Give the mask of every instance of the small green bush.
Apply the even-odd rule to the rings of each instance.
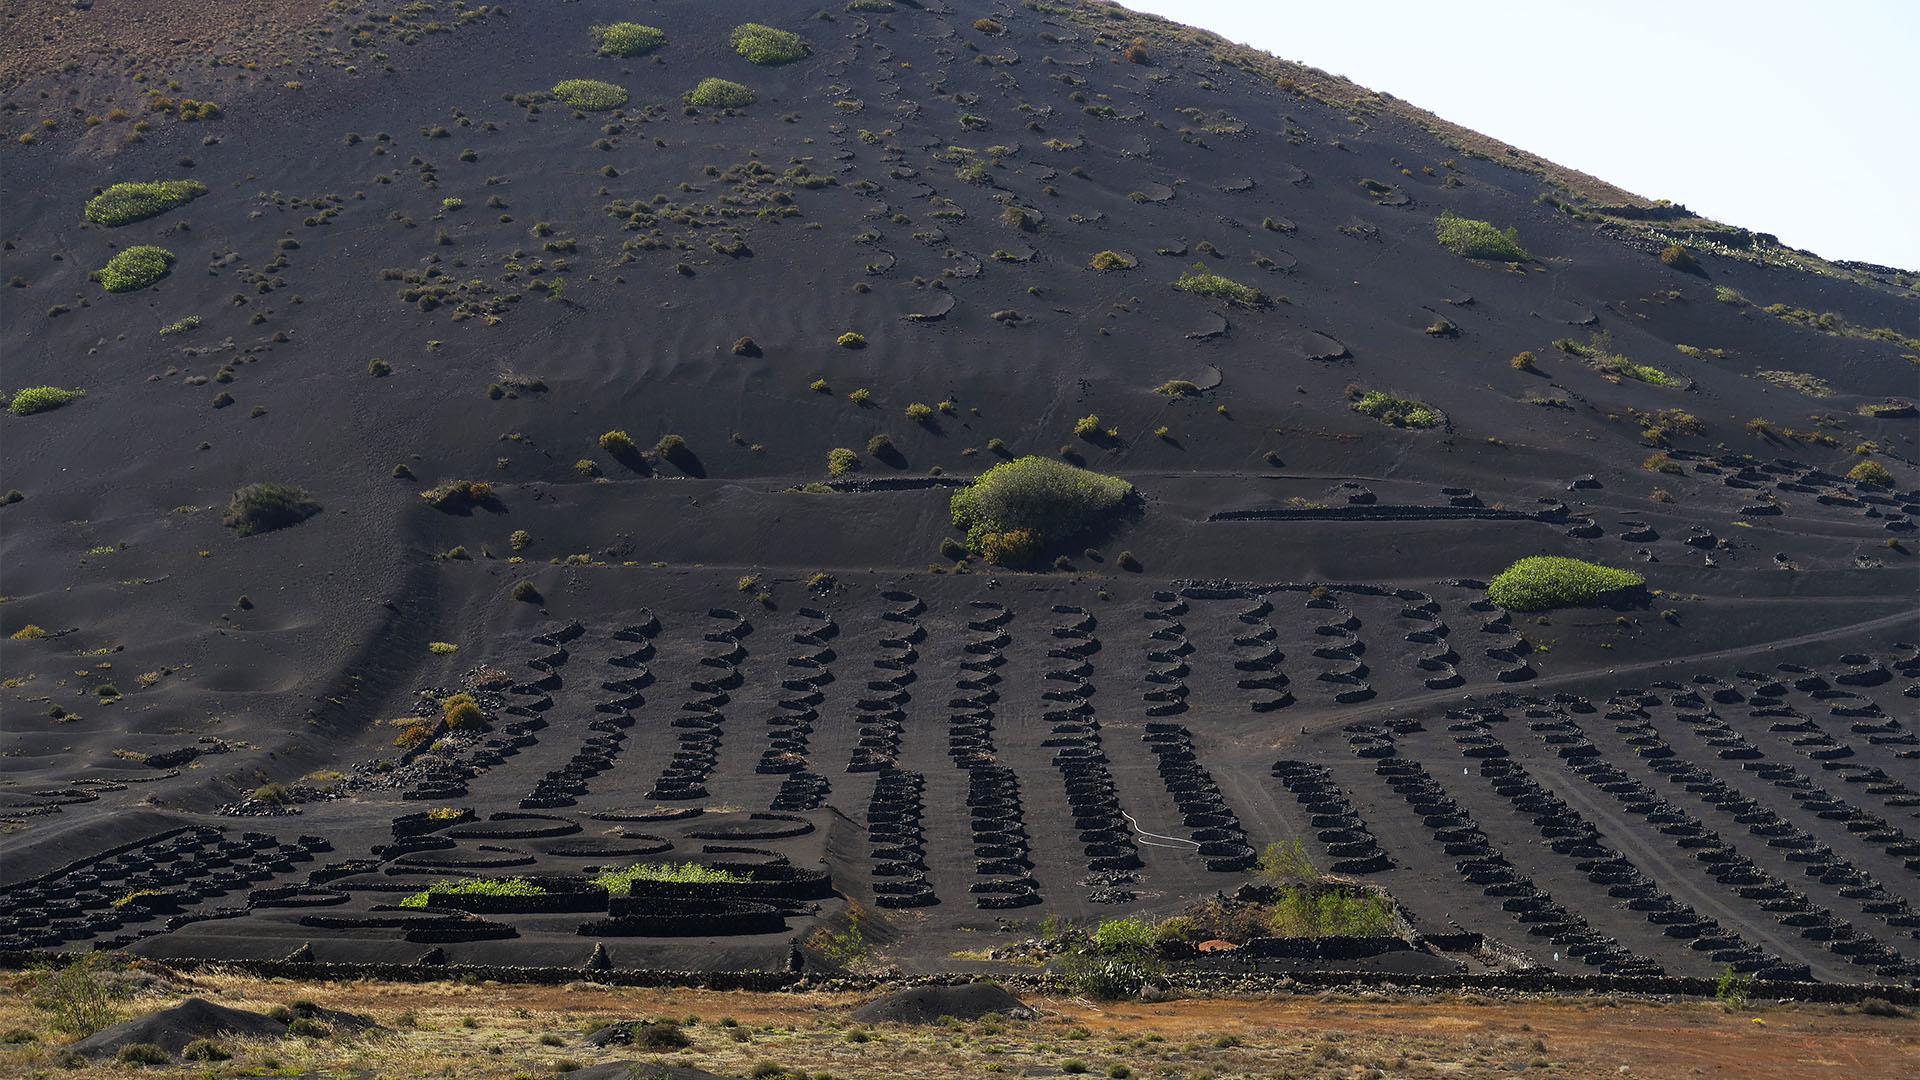
[[[530,897],[547,895],[548,889],[526,878],[471,878],[458,881],[442,881],[424,890],[407,895],[398,902],[398,906],[405,908],[423,908],[428,905],[432,894],[453,895],[473,895]]]
[[[187,203],[207,193],[206,185],[196,180],[119,183],[111,186],[87,202],[84,213],[88,221],[107,226],[118,226],[152,217]]]
[[[1488,586],[1488,601],[1510,610],[1531,611],[1591,604],[1599,592],[1643,584],[1646,578],[1634,571],[1611,568],[1571,558],[1538,556],[1520,559],[1495,577]]]
[[[1531,260],[1531,255],[1518,243],[1517,229],[1510,227],[1502,231],[1487,221],[1465,218],[1446,211],[1436,221],[1436,237],[1441,246],[1462,257],[1509,262],[1521,262]]]
[[[740,883],[748,879],[734,872],[690,863],[668,863],[635,864],[622,868],[611,867],[603,869],[592,878],[592,882],[613,895],[628,893],[633,882],[640,880],[687,884],[715,884]]]
[[[125,292],[137,290],[157,282],[168,274],[175,257],[169,250],[149,245],[136,245],[118,252],[94,277],[108,292]]]
[[[599,438],[600,447],[617,460],[634,454],[635,445],[628,433],[623,430],[613,430],[602,434]]]
[[[1093,947],[1099,952],[1111,955],[1125,955],[1143,953],[1151,949],[1154,936],[1152,926],[1144,920],[1136,917],[1102,921],[1092,936]]]
[[[1155,388],[1155,392],[1171,397],[1188,396],[1197,396],[1201,392],[1198,386],[1189,380],[1174,379],[1167,381]]]
[[[295,525],[319,513],[323,507],[309,497],[307,492],[297,486],[275,483],[253,483],[235,491],[222,514],[222,524],[235,530],[236,534],[243,537]]]
[[[7,407],[12,414],[23,416],[58,408],[68,403],[74,398],[83,394],[83,390],[70,390],[48,386],[21,388],[13,394]]]
[[[1340,889],[1316,889],[1305,887],[1286,888],[1271,906],[1268,917],[1268,928],[1276,937],[1380,936],[1390,933],[1394,925],[1393,903],[1384,895]]]
[[[691,1046],[691,1040],[683,1030],[679,1022],[670,1018],[636,1024],[632,1030],[632,1045],[640,1049],[656,1051],[683,1048]]]
[[[849,448],[837,447],[830,450],[828,454],[828,472],[831,477],[839,477],[856,470],[860,467],[860,461],[856,452]]]
[[[1440,414],[1433,407],[1414,400],[1398,398],[1379,391],[1371,391],[1360,395],[1350,406],[1356,411],[1396,427],[1430,428],[1440,423]]]
[[[1085,439],[1098,439],[1102,433],[1101,421],[1098,415],[1088,415],[1077,420],[1074,425],[1073,431],[1076,436]]]
[[[843,348],[854,349],[864,348],[867,344],[865,337],[861,334],[849,331],[836,338],[836,344]]]
[[[569,79],[556,84],[551,91],[554,97],[567,104],[579,109],[591,111],[609,110],[625,104],[629,98],[628,91],[622,87],[601,81],[589,79]]]
[[[743,84],[719,78],[710,77],[704,79],[682,97],[688,105],[721,108],[740,108],[753,104],[756,100],[755,92]]]
[[[157,1045],[150,1043],[134,1043],[121,1047],[115,1058],[116,1062],[123,1065],[148,1066],[165,1064],[170,1060],[166,1052]]]
[[[900,453],[888,434],[882,433],[872,436],[867,444],[867,451],[871,456],[884,460],[900,457]]]
[[[117,1003],[130,995],[130,989],[114,974],[112,957],[105,953],[89,952],[65,958],[60,967],[50,961],[36,966],[29,971],[29,998],[35,1006],[51,1014],[48,1025],[55,1031],[81,1039],[106,1027],[119,1018]],[[12,637],[19,640],[27,635],[17,631]]]
[[[1113,250],[1104,250],[1097,253],[1090,259],[1089,267],[1102,272],[1130,269],[1136,265],[1136,261],[1129,257]]]
[[[658,28],[630,22],[618,22],[612,24],[591,26],[590,31],[600,55],[626,57],[642,55],[659,47],[665,43],[666,35]]]
[[[905,410],[906,417],[911,421],[918,423],[923,423],[929,420],[933,414],[933,408],[925,403],[915,402],[909,404]]]
[[[1267,297],[1259,289],[1236,282],[1221,275],[1207,271],[1203,264],[1196,264],[1195,269],[1183,275],[1173,283],[1173,287],[1180,291],[1212,298],[1243,306],[1255,307],[1267,304]]]
[[[521,580],[512,586],[511,595],[514,600],[523,602],[536,603],[541,602],[542,596],[536,584],[530,580]]]
[[[222,1061],[230,1059],[233,1055],[225,1047],[212,1039],[202,1038],[189,1043],[182,1051],[182,1056],[185,1060],[196,1061]]]
[[[1666,266],[1683,272],[1696,273],[1701,269],[1698,261],[1688,249],[1678,244],[1671,244],[1661,251],[1659,257]]]
[[[1133,495],[1133,487],[1127,481],[1036,456],[1027,456],[992,467],[950,498],[953,525],[966,531],[968,548],[986,555],[985,537],[1015,531],[1031,533],[1036,546],[1049,542],[1063,542],[1112,515]]]
[[[1871,459],[1858,462],[1845,476],[1850,480],[1859,483],[1883,486],[1891,486],[1894,480],[1893,474],[1883,464]]]
[[[748,22],[735,27],[729,36],[729,43],[739,55],[758,65],[781,65],[802,59],[811,52],[807,42],[797,34],[762,24]]]

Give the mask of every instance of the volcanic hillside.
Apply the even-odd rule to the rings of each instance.
[[[10,14],[5,93],[3,568],[0,950],[124,945],[166,956],[780,970],[855,904],[908,969],[952,968],[1018,920],[1166,913],[1242,882],[1265,844],[1299,837],[1316,864],[1390,889],[1425,940],[1468,951],[1442,964],[1899,983],[1920,974],[1914,571],[1916,283],[1910,272],[1831,261],[1613,189],[1336,78],[1103,3],[861,0],[827,10],[760,0],[486,4],[101,3]],[[1030,454],[1120,478],[1135,494],[1080,533],[964,538],[949,499],[986,468]],[[1487,584],[1520,557],[1571,556],[1645,577],[1596,606],[1507,611]],[[418,911],[396,901],[439,882],[513,874],[547,882],[539,904],[434,891]],[[596,893],[585,870],[651,859],[710,863],[715,882],[623,881]]]

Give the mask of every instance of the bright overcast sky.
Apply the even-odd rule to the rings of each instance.
[[[1129,7],[1165,16],[1382,90],[1458,123],[1647,197],[1671,199],[1715,220],[1777,235],[1783,243],[1835,259],[1854,259],[1920,271],[1920,99],[1913,80],[1920,67],[1920,0],[1451,0],[1361,0],[1121,0]]]

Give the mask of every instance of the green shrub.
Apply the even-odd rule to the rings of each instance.
[[[1030,543],[1035,549],[1046,542],[1063,542],[1116,513],[1134,492],[1129,482],[1037,456],[1027,456],[992,467],[950,498],[953,524],[966,531],[968,547],[986,556],[985,537],[1015,531],[1031,533]],[[1004,551],[1012,540],[1004,537],[998,543]]]
[[[202,1038],[189,1043],[182,1051],[183,1059],[193,1061],[222,1061],[230,1059],[233,1055],[225,1047],[212,1039]]]
[[[1395,924],[1392,902],[1384,894],[1353,892],[1342,889],[1317,889],[1306,887],[1287,888],[1272,905],[1268,917],[1268,928],[1277,936],[1300,937],[1353,936],[1379,936],[1389,933]]]
[[[303,1016],[292,1020],[288,1027],[289,1036],[316,1038],[325,1038],[331,1035],[332,1031],[330,1027],[318,1021]]]
[[[1088,415],[1076,421],[1073,428],[1074,435],[1084,439],[1098,439],[1102,433],[1101,423],[1098,415]]]
[[[630,22],[618,22],[612,24],[591,26],[590,31],[600,55],[626,57],[642,55],[659,47],[665,43],[666,35],[658,28]]]
[[[1502,230],[1485,221],[1460,217],[1447,210],[1436,221],[1436,237],[1441,246],[1462,257],[1509,262],[1529,261],[1532,257],[1518,242],[1516,228]]]
[[[1882,463],[1869,459],[1857,463],[1845,476],[1850,480],[1859,483],[1883,486],[1891,486],[1894,480],[1893,474]]]
[[[628,91],[622,87],[601,81],[589,79],[569,79],[556,84],[551,91],[554,97],[567,104],[579,109],[593,111],[609,110],[625,104],[629,98]]]
[[[137,245],[125,249],[118,253],[100,270],[92,276],[109,292],[129,292],[151,285],[167,275],[176,257],[168,250],[149,245]]]
[[[863,335],[856,332],[849,331],[836,338],[836,344],[843,348],[854,349],[861,349],[867,345],[867,341]]]
[[[754,91],[745,85],[724,79],[710,77],[704,79],[693,89],[683,95],[683,99],[688,105],[722,108],[739,108],[754,104],[756,97]]]
[[[860,467],[860,461],[856,452],[849,448],[837,447],[830,450],[828,456],[828,467],[829,475],[833,477],[839,477],[856,470]]]
[[[29,971],[29,997],[35,1006],[51,1014],[49,1025],[54,1031],[80,1038],[93,1034],[118,1020],[117,1002],[129,996],[128,986],[117,978],[107,953],[89,952],[68,958],[63,965],[56,967],[51,962],[37,965]]]
[[[1177,379],[1167,381],[1155,388],[1155,392],[1171,397],[1186,396],[1196,396],[1201,393],[1200,388],[1194,383],[1188,380]]]
[[[85,393],[81,390],[70,390],[48,386],[21,388],[13,394],[7,407],[12,414],[22,416],[62,407],[76,397]]]
[[[888,434],[880,433],[871,437],[866,446],[868,454],[878,459],[886,460],[899,457],[900,453]]]
[[[933,414],[933,408],[925,403],[915,402],[909,404],[905,410],[906,417],[911,421],[918,423],[923,423],[929,420]]]
[[[1036,531],[1028,529],[1010,529],[998,531],[969,531],[969,542],[985,561],[995,565],[1017,567],[1031,562],[1039,553],[1042,543],[1041,537]]]
[[[1599,592],[1643,584],[1646,578],[1634,571],[1611,568],[1571,558],[1539,556],[1520,559],[1495,577],[1488,587],[1488,599],[1496,605],[1515,611],[1529,611],[1591,604]]]
[[[1514,370],[1531,373],[1537,371],[1536,356],[1530,351],[1524,351],[1511,358],[1510,365]]]
[[[157,1045],[150,1043],[134,1043],[122,1046],[115,1058],[116,1062],[123,1065],[146,1066],[166,1064],[170,1060],[166,1052]]]
[[[448,728],[454,730],[476,729],[484,727],[486,722],[484,712],[479,705],[470,695],[462,693],[447,699],[444,706],[443,718]]]
[[[542,600],[542,596],[536,584],[530,580],[521,580],[513,585],[511,589],[511,595],[514,600],[532,603],[537,603]]]
[[[599,443],[602,449],[617,459],[633,455],[635,448],[633,440],[624,430],[612,430],[602,434],[599,438]]]
[[[1257,869],[1258,875],[1274,883],[1307,883],[1319,880],[1321,875],[1300,837],[1294,836],[1286,840],[1269,843],[1260,857]]]
[[[1129,955],[1143,953],[1151,949],[1154,937],[1152,925],[1141,919],[1132,917],[1103,921],[1096,929],[1092,936],[1092,944],[1097,951],[1110,955]]]
[[[404,908],[422,908],[427,906],[433,893],[448,895],[475,895],[529,897],[547,895],[548,889],[526,878],[471,878],[458,881],[442,881],[426,889],[404,896],[397,905]]]
[[[1267,303],[1267,297],[1259,289],[1236,282],[1221,275],[1207,271],[1203,264],[1196,264],[1195,269],[1183,275],[1172,284],[1175,289],[1248,307],[1261,306]]]
[[[321,504],[309,497],[306,491],[296,486],[276,483],[253,483],[236,490],[222,513],[222,524],[235,530],[236,534],[243,537],[295,525],[321,512]]]
[[[642,880],[676,883],[709,884],[738,883],[748,879],[737,873],[690,863],[668,863],[635,864],[622,868],[609,867],[600,871],[591,880],[611,894],[619,895],[628,891],[633,882]]]
[[[689,471],[698,464],[698,460],[682,435],[670,433],[662,436],[656,443],[652,453],[657,459],[666,461],[685,471]]]
[[[207,193],[206,185],[196,180],[119,183],[111,186],[87,202],[84,213],[87,220],[104,226],[118,226],[152,217],[187,203]]]
[[[1352,402],[1351,409],[1396,427],[1430,428],[1437,425],[1441,418],[1439,412],[1431,406],[1414,400],[1398,398],[1379,391],[1371,391],[1362,394]]]
[[[640,1049],[660,1051],[691,1046],[691,1041],[678,1022],[670,1018],[636,1024],[632,1030],[632,1045]]]
[[[762,24],[748,22],[735,27],[729,36],[729,43],[739,55],[757,65],[777,65],[789,63],[804,58],[811,51],[806,41],[797,34]]]
[[[1670,244],[1659,253],[1660,260],[1667,266],[1683,272],[1696,273],[1700,268],[1698,261],[1688,249],[1678,244]]]

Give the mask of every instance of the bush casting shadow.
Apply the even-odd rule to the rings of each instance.
[[[318,514],[322,508],[321,504],[311,498],[305,490],[293,485],[273,483],[254,483],[241,488],[234,492],[222,515],[222,524],[234,529],[237,535],[242,537],[292,526]]]

